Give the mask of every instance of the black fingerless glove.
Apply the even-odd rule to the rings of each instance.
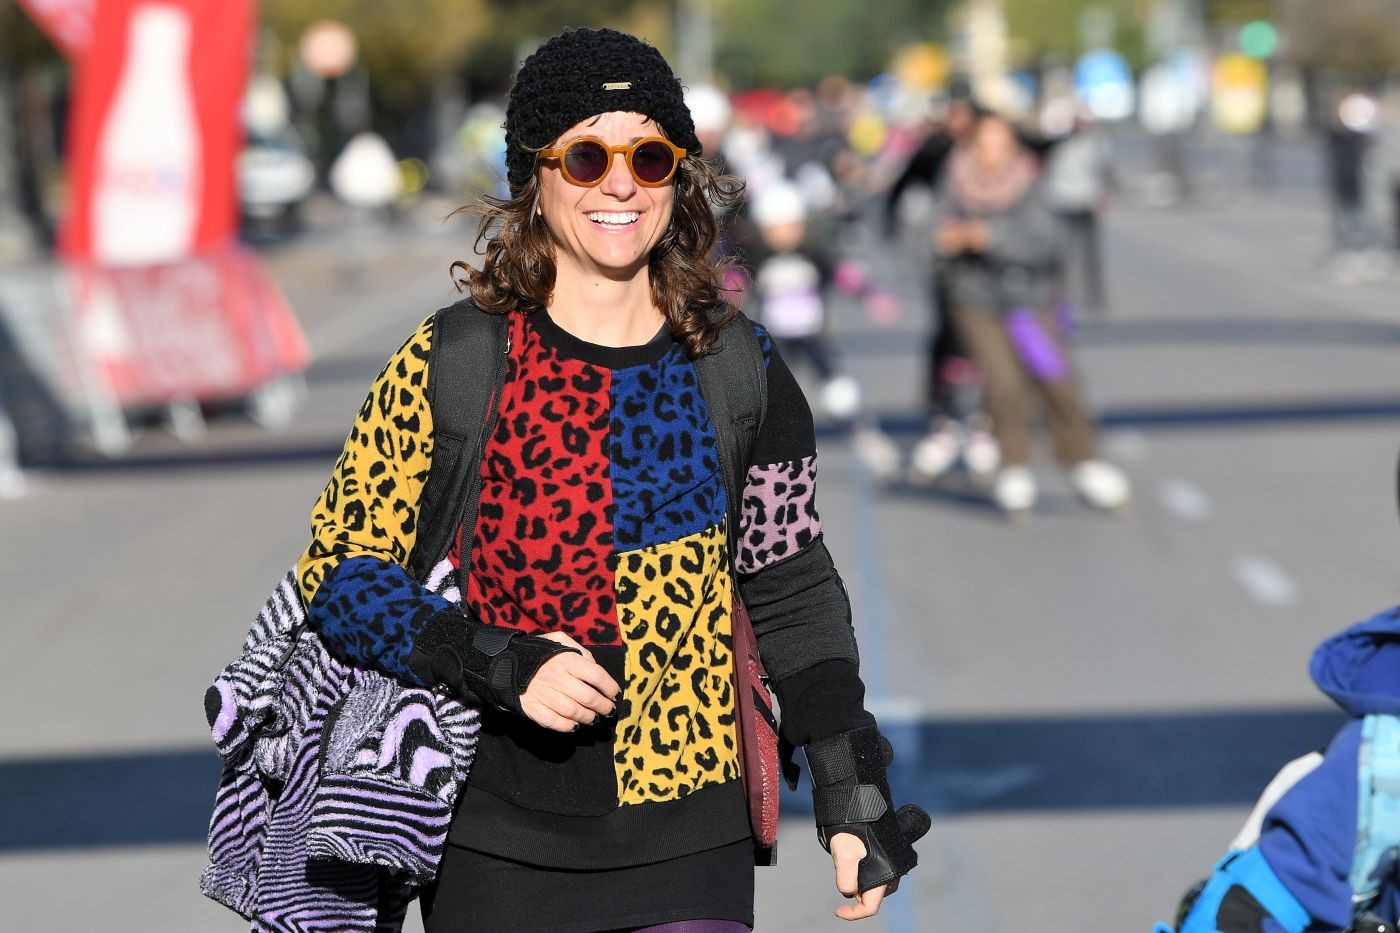
[[[819,841],[830,852],[830,837],[845,831],[861,839],[868,853],[858,866],[858,890],[864,891],[891,883],[909,872],[918,862],[912,844],[928,831],[932,823],[924,809],[911,804],[894,811],[886,771],[893,758],[893,748],[873,725],[810,743],[804,747],[814,789],[814,805]]]
[[[440,613],[429,620],[415,641],[415,646],[407,659],[407,665],[427,683],[444,685],[466,701],[487,703],[518,714],[522,712],[521,697],[534,675],[547,660],[558,654],[577,650],[546,638],[524,634],[516,630],[477,622],[454,611]]]

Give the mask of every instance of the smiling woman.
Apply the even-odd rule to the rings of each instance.
[[[693,358],[707,351],[727,317],[711,313],[728,306],[721,289],[723,268],[711,256],[718,234],[716,216],[732,207],[742,195],[743,183],[732,177],[715,175],[705,158],[674,74],[655,48],[611,30],[578,29],[556,36],[526,61],[511,92],[506,124],[509,197],[462,208],[481,217],[475,249],[484,256],[479,271],[462,261],[453,266],[480,310],[502,314],[545,307],[568,314],[578,287],[596,295],[602,282],[629,281],[629,295],[643,292]],[[579,235],[581,226],[602,234],[620,228],[633,236],[594,256]],[[608,80],[619,73],[633,80]],[[574,215],[582,209],[586,226]],[[601,145],[581,148],[590,139]]]
[[[765,665],[782,708],[781,735],[805,751],[816,787],[818,838],[833,856],[843,919],[869,917],[917,860],[912,844],[929,826],[918,807],[893,808],[885,772],[892,754],[865,708],[848,599],[824,543],[815,503],[815,439],[810,410],[768,335],[727,303],[711,251],[717,237],[716,214],[742,187],[708,169],[677,79],[655,48],[616,31],[579,29],[551,38],[522,65],[505,121],[510,197],[481,208],[481,270],[459,264],[472,298],[429,318],[386,366],[363,408],[312,520],[314,537],[298,568],[308,621],[335,656],[417,686],[437,688],[482,711],[479,741],[423,911],[427,933],[461,931],[737,933],[753,923],[754,860],[766,861],[776,830],[772,758],[750,765],[764,691],[751,666]],[[484,314],[496,316],[506,358],[490,394],[480,452],[459,480],[478,496],[474,518],[442,517],[432,462],[441,441],[432,419],[458,395],[431,401],[436,389],[462,380],[464,345],[434,338]],[[408,573],[423,527],[462,529],[421,580]],[[422,585],[455,574],[460,605]]]

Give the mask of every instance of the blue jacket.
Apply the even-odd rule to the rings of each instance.
[[[1315,650],[1309,670],[1317,686],[1354,718],[1334,736],[1320,765],[1291,788],[1265,816],[1258,846],[1275,874],[1313,918],[1314,928],[1344,930],[1352,921],[1352,892],[1349,877],[1357,841],[1358,801],[1357,757],[1363,717],[1374,713],[1400,715],[1400,607],[1391,608],[1326,640]],[[1394,884],[1386,886],[1373,912],[1392,921],[1400,914],[1400,900]]]

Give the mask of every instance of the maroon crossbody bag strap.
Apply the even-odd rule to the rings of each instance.
[[[767,407],[767,376],[762,347],[750,321],[740,314],[722,330],[711,352],[695,362],[701,393],[709,407],[727,492],[727,534],[732,569],[737,557],[743,492],[754,445]],[[734,684],[741,775],[747,792],[750,822],[755,842],[755,862],[764,866],[774,864],[780,793],[780,760],[774,703],[749,616],[738,589],[736,575],[731,616],[734,658]]]

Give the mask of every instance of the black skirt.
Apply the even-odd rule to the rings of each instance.
[[[754,869],[752,840],[747,840],[657,863],[606,870],[579,870],[542,867],[507,860],[450,844],[446,847],[436,884],[422,893],[422,908],[425,933],[601,933],[690,919],[732,920],[753,926]]]

